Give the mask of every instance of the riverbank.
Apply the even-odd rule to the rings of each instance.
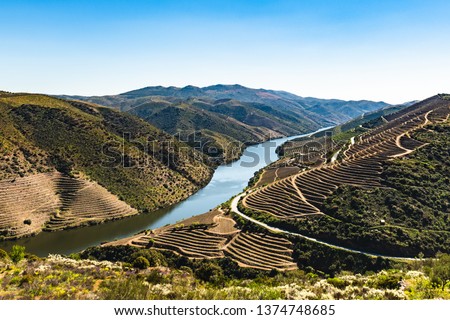
[[[131,217],[82,228],[66,230],[57,232],[43,232],[33,237],[1,242],[0,248],[8,250],[14,245],[21,245],[26,247],[28,252],[41,256],[46,256],[51,253],[68,254],[81,251],[88,247],[132,236],[144,230],[155,229],[169,224],[173,224],[179,221],[210,210],[218,206],[243,190],[254,173],[278,159],[275,151],[277,147],[286,141],[294,138],[311,135],[315,133],[308,133],[304,134],[272,140],[255,145],[247,146],[239,160],[217,167],[209,183],[203,188],[180,203],[146,214],[142,214]],[[326,129],[322,128],[316,132]]]

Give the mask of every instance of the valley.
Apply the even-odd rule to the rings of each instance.
[[[282,144],[290,138],[280,138],[260,144],[247,147],[239,160],[228,164],[224,164],[217,167],[209,183],[187,199],[178,203],[149,213],[139,214],[122,219],[87,227],[54,232],[42,232],[30,238],[25,238],[1,242],[0,247],[8,251],[14,245],[21,245],[26,247],[29,252],[44,257],[51,253],[68,254],[80,251],[90,246],[99,245],[103,242],[131,236],[145,229],[155,229],[169,224],[173,224],[180,220],[188,218],[199,213],[208,211],[226,201],[246,187],[249,179],[254,175],[255,170],[261,169],[277,159],[276,147]],[[256,163],[255,158],[259,159]]]
[[[129,164],[139,163],[139,154],[147,152],[139,138],[141,129],[158,137],[172,137],[135,117],[121,114],[91,103],[61,100],[43,96],[17,96],[6,93],[1,106],[3,167],[0,185],[0,213],[3,238],[0,251],[1,298],[137,299],[243,299],[279,298],[286,299],[412,299],[448,298],[447,279],[435,276],[448,261],[448,246],[449,172],[448,137],[450,101],[447,95],[438,95],[417,103],[362,116],[367,122],[356,119],[334,128],[248,146],[238,161],[219,165],[205,154],[180,144],[182,153],[175,156],[200,162],[165,162],[163,152],[147,154],[153,157],[151,171],[167,173],[156,175],[137,166],[108,167],[108,175],[86,150],[102,150],[94,137],[106,136],[129,144]],[[135,171],[140,171],[139,178],[162,177],[167,193],[151,194],[153,201],[169,196],[177,202],[175,189],[184,179],[200,190],[185,201],[156,210],[138,195],[141,190],[122,189],[128,184],[150,182],[133,179]],[[58,286],[49,282],[51,278],[63,279]],[[80,119],[86,134],[77,131]],[[67,123],[75,130],[64,130]],[[9,262],[14,260],[14,267],[10,271]],[[66,116],[78,113],[76,119]],[[82,141],[74,139],[80,133]],[[50,253],[64,253],[65,257]]]
[[[443,171],[446,166],[441,162],[449,159],[444,155],[448,150],[447,135],[440,135],[447,130],[450,111],[450,102],[446,96],[438,95],[383,117],[385,123],[351,139],[344,145],[340,156],[333,162],[323,159],[323,163],[310,168],[292,172],[292,166],[285,169],[293,174],[259,186],[260,178],[243,194],[224,204],[215,211],[153,231],[147,231],[122,241],[105,244],[116,246],[128,245],[155,250],[167,250],[190,259],[217,259],[228,257],[242,267],[250,267],[263,270],[291,270],[295,261],[299,267],[313,267],[327,272],[345,269],[376,270],[395,261],[406,262],[420,255],[433,256],[439,252],[447,252],[448,214],[448,184],[439,189],[441,201],[434,200],[431,213],[424,205],[432,206],[424,195],[437,196],[433,187],[426,184],[426,177],[421,177],[425,183],[422,187],[423,200],[417,195],[408,200],[414,207],[402,208],[406,203],[391,203],[390,196],[402,192],[401,187],[414,189],[416,185],[424,182],[412,180],[406,184],[394,185],[394,181],[401,179],[409,171],[399,172],[391,177],[392,166],[402,166],[402,162],[410,163],[428,153],[428,158],[438,162],[432,166],[441,166],[442,178],[432,177],[433,181],[444,181],[449,178]],[[319,257],[312,259],[314,252],[322,256],[324,250],[329,252],[329,265],[321,265]],[[409,225],[410,214],[414,214],[415,225]],[[273,170],[274,163],[262,172],[262,180],[267,170]],[[390,206],[385,209],[383,204],[376,201],[383,201]],[[433,159],[430,152],[427,148],[432,148]],[[346,260],[353,261],[350,265]]]
[[[391,107],[363,116],[367,121],[354,120],[334,128],[248,146],[239,160],[231,163],[212,161],[208,154],[177,141],[172,142],[182,152],[167,157],[163,137],[173,141],[173,137],[132,115],[96,105],[92,102],[71,101],[36,95],[3,93],[1,98],[3,116],[2,142],[5,161],[0,182],[2,246],[9,251],[13,244],[21,244],[44,256],[51,252],[70,254],[82,250],[81,256],[96,258],[129,251],[161,256],[178,266],[206,263],[232,264],[232,270],[240,274],[251,268],[263,272],[285,272],[307,268],[332,275],[345,270],[356,272],[380,271],[395,265],[408,266],[419,256],[433,257],[439,252],[449,252],[447,240],[449,199],[447,166],[448,140],[447,136],[450,101],[446,95],[438,95],[417,103],[400,107]],[[121,140],[128,150],[127,165],[104,167],[88,150],[102,151],[101,141],[107,141],[108,147]],[[159,142],[156,153],[150,153],[141,145],[149,138],[142,133],[148,133]],[[87,241],[60,247],[61,243],[72,243],[69,239],[83,238],[83,233],[89,234],[90,230],[96,234]],[[144,154],[151,166],[143,168],[137,165]],[[142,188],[130,189],[136,183],[154,185],[155,189]],[[183,202],[175,204],[200,189],[198,193]],[[89,225],[89,227],[66,231],[61,230]],[[36,235],[38,236],[10,241],[5,240]],[[156,181],[150,177],[165,177]],[[172,202],[157,202],[172,198]],[[140,192],[147,192],[143,199]],[[48,245],[52,241],[58,246]]]

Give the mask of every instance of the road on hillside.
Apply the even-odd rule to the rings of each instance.
[[[264,228],[270,231],[277,233],[282,233],[303,238],[304,239],[318,243],[332,248],[337,249],[344,250],[352,253],[363,254],[372,257],[378,257],[390,259],[401,260],[420,260],[417,258],[399,257],[376,254],[344,247],[332,244],[310,237],[301,234],[288,231],[270,226],[262,222],[248,216],[241,212],[238,208],[238,204],[240,200],[246,193],[242,193],[233,198],[231,205],[231,210],[243,218]]]

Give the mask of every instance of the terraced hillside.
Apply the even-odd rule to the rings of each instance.
[[[132,208],[95,182],[70,177],[57,172],[51,172],[32,175],[14,180],[4,180],[0,182],[0,236],[7,239],[36,234],[43,230],[53,231],[86,225],[124,217],[137,214],[137,210]]]
[[[33,234],[40,232],[45,224],[50,220],[51,214],[56,212],[60,205],[60,200],[56,194],[55,181],[50,173],[43,173],[29,176],[22,178],[17,178],[14,182],[10,180],[4,180],[0,181],[0,235],[6,238],[10,238]]]
[[[297,269],[297,265],[292,261],[292,243],[288,240],[278,236],[273,236],[265,234],[240,232],[228,243],[224,249],[225,253],[238,263],[241,267],[251,267],[266,270],[272,269],[283,270],[290,270]]]
[[[156,250],[168,250],[192,259],[213,259],[229,257],[240,266],[266,270],[289,270],[298,268],[292,258],[293,246],[290,241],[279,236],[243,231],[237,227],[233,219],[223,214],[219,209],[184,221],[180,224],[166,227],[152,231],[146,234],[141,234],[131,238],[111,244],[130,244],[134,246]]]
[[[0,97],[0,233],[3,237],[12,238],[34,234],[42,230],[56,230],[120,218],[142,212],[149,212],[185,199],[209,181],[212,171],[201,154],[136,117],[92,104],[79,102],[70,102],[42,95],[3,93]]]
[[[443,183],[449,176],[444,164],[446,160],[445,156],[449,146],[447,136],[450,102],[440,96],[435,96],[386,117],[386,123],[359,136],[342,150],[342,160],[303,172],[255,190],[242,199],[241,209],[254,217],[279,227],[352,248],[394,255],[414,255],[420,252],[432,255],[438,251],[450,251],[450,244],[447,236],[450,230],[444,221],[448,221],[448,184]],[[410,159],[418,158],[414,164],[417,170],[424,166],[431,170],[428,179],[442,179],[443,193],[435,196],[447,199],[440,208],[433,208],[432,204],[425,202],[417,203],[411,189],[421,184],[422,177],[411,176],[407,177],[395,176],[391,166],[398,165],[396,161],[406,161],[405,165],[411,165],[411,160],[400,160],[406,157]],[[412,224],[408,216],[417,215],[419,211],[426,217],[428,222]],[[382,211],[384,203],[376,205],[372,203],[374,198],[387,203],[393,202],[389,208]],[[415,194],[429,193],[433,187],[429,185],[423,190],[415,188]],[[412,185],[408,190],[409,194],[397,195],[404,186]],[[403,222],[392,218],[403,214]],[[404,210],[399,207],[409,205],[408,209]],[[396,200],[388,200],[395,195]],[[398,180],[404,183],[399,185]],[[404,202],[400,203],[402,196]]]

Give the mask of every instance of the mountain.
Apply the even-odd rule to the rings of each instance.
[[[202,88],[191,86],[181,88],[156,86],[131,91],[117,95],[97,97],[69,96],[61,96],[65,98],[87,101],[107,106],[136,115],[168,133],[189,135],[197,133],[196,139],[192,138],[184,138],[192,146],[204,145],[201,149],[207,154],[214,157],[219,161],[229,161],[236,157],[236,153],[228,150],[224,147],[224,143],[234,145],[238,142],[250,144],[266,140],[270,137],[284,136],[298,134],[316,130],[322,127],[335,125],[347,121],[364,113],[390,106],[383,102],[330,100],[311,98],[304,98],[287,92],[261,89],[253,89],[238,85],[215,85]]]
[[[0,96],[0,237],[13,238],[34,234],[43,230],[56,230],[101,222],[143,212],[148,212],[183,200],[208,182],[213,171],[205,162],[204,155],[133,115],[88,103],[68,101],[43,95],[29,94],[15,94],[2,92]]]

